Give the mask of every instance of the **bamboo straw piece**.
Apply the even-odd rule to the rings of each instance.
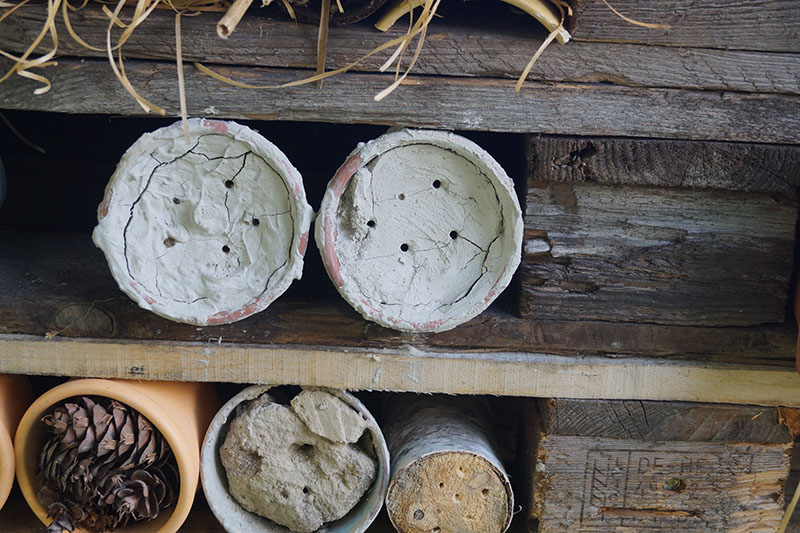
[[[243,16],[252,3],[253,0],[236,0],[228,9],[224,16],[220,20],[217,25],[217,33],[220,38],[227,39],[234,31]]]

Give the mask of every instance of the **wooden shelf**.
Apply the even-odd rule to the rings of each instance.
[[[549,397],[653,399],[762,404],[800,405],[800,377],[792,368],[794,328],[778,325],[741,328],[704,328],[592,322],[547,322],[519,319],[501,304],[457,329],[438,334],[402,334],[367,322],[346,305],[333,290],[320,265],[310,264],[302,280],[264,312],[234,324],[201,328],[169,321],[140,309],[117,289],[101,254],[86,235],[1,232],[0,293],[6,295],[0,306],[0,372],[150,379],[322,385],[354,390],[358,389]],[[317,294],[313,302],[302,295]]]

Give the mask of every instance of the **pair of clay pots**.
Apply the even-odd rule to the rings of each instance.
[[[249,128],[232,122],[190,119],[190,143],[186,145],[180,123],[143,135],[123,156],[100,205],[94,241],[103,250],[119,287],[142,307],[172,320],[203,326],[234,322],[263,310],[300,277],[313,214],[307,202],[300,173],[277,147]],[[315,236],[327,273],[344,299],[367,319],[400,331],[433,332],[449,330],[481,313],[508,284],[521,259],[522,217],[512,181],[498,163],[475,143],[449,132],[421,130],[395,130],[356,147],[328,184],[315,224]]]
[[[197,489],[201,472],[209,504],[221,523],[230,531],[246,531],[254,533],[277,533],[289,530],[242,509],[227,493],[225,475],[218,458],[218,448],[225,434],[230,417],[237,405],[266,391],[269,387],[252,386],[244,390],[218,410],[219,401],[213,386],[207,383],[158,382],[93,379],[78,379],[69,381],[48,391],[33,402],[22,416],[22,412],[30,401],[30,386],[24,395],[26,380],[0,376],[0,391],[8,391],[10,400],[3,402],[0,412],[0,458],[3,466],[0,473],[0,503],[12,485],[15,461],[18,484],[29,506],[43,523],[48,524],[51,520],[37,497],[38,487],[36,476],[39,453],[48,436],[46,428],[41,419],[53,405],[76,396],[99,396],[114,399],[136,410],[149,419],[167,440],[175,456],[178,467],[180,484],[176,504],[152,522],[133,524],[119,530],[127,533],[144,532],[175,533],[189,516]],[[354,396],[342,391],[329,391],[341,398],[368,419],[378,461],[378,477],[369,492],[347,516],[326,528],[331,533],[364,532],[380,510],[388,483],[388,451],[377,424],[362,404]],[[19,422],[13,450],[10,441],[10,431],[4,443],[3,424],[6,420],[5,411],[11,412],[9,428]],[[201,445],[203,450],[201,467]]]

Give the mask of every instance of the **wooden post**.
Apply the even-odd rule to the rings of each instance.
[[[393,399],[387,409],[389,419],[385,434],[390,451],[392,476],[386,499],[387,510],[393,526],[402,533],[433,532],[489,533],[506,531],[510,523],[513,509],[513,495],[508,477],[498,457],[497,449],[492,440],[488,412],[483,404],[476,400],[468,398],[415,397],[412,401],[407,395]]]
[[[539,533],[568,531],[601,533],[607,531],[631,532],[655,529],[667,531],[767,531],[776,529],[782,517],[784,501],[784,481],[789,474],[791,448],[800,428],[798,413],[795,409],[641,401],[552,400],[530,401],[526,425],[528,448],[528,518],[538,521]]]

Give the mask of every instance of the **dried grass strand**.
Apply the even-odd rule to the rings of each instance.
[[[188,126],[188,116],[186,98],[182,53],[181,26],[181,12],[177,11],[175,17],[175,30],[176,52],[177,73],[179,89],[179,98],[181,118],[183,127],[184,139],[187,146],[190,146],[190,138]]]
[[[0,79],[0,84],[14,74],[39,82],[43,85],[32,92],[37,95],[43,94],[49,91],[51,87],[49,80],[42,75],[31,73],[29,69],[37,67],[42,68],[58,64],[51,60],[55,55],[58,45],[58,37],[55,22],[55,18],[58,12],[62,0],[48,0],[48,16],[40,32],[34,41],[21,56],[16,56],[3,52],[4,56],[12,59],[16,63]],[[48,34],[52,37],[52,50],[30,61],[28,58],[41,43]]]
[[[330,24],[330,14],[331,0],[322,0],[321,5],[321,13],[318,32],[317,41],[316,74],[319,75],[324,73],[325,69],[327,50],[328,33]],[[317,83],[322,84],[322,79]]]
[[[659,24],[640,22],[625,16],[609,4],[608,0],[602,0],[605,5],[614,13],[619,17],[629,23],[639,26],[652,29],[671,29],[671,26],[667,24]]]
[[[141,23],[140,17],[142,13],[148,13],[152,11],[141,11],[146,0],[138,0],[132,22],[126,28],[119,40],[117,48],[119,63],[115,60],[111,43],[111,32],[114,26],[119,20],[118,15],[122,8],[125,4],[126,0],[119,0],[114,12],[111,14],[106,36],[106,49],[108,57],[112,70],[119,81],[128,92],[136,101],[144,111],[148,113],[152,111],[165,116],[166,112],[163,109],[153,104],[146,99],[139,95],[125,74],[122,56],[122,46],[127,38],[135,27],[134,24],[137,20]],[[153,6],[158,4],[160,0],[156,0],[153,4]]]
[[[12,14],[18,9],[29,3],[30,0],[24,0],[16,4],[4,2],[0,3],[0,7],[9,7],[9,10],[4,13],[0,16],[0,23],[6,18]]]
[[[787,527],[797,505],[797,504],[800,499],[800,482],[796,487],[792,498],[785,512],[779,527],[776,533],[784,533]]]
[[[225,76],[207,67],[199,62],[194,62],[195,67],[203,73],[219,81],[239,88],[256,89],[275,89],[293,87],[315,82],[315,81],[328,78],[348,71],[355,67],[365,60],[374,55],[388,49],[393,48],[401,44],[419,34],[419,28],[416,28],[402,36],[394,38],[378,46],[358,59],[338,69],[327,71],[324,73],[282,84],[272,85],[256,85],[244,83]]]

